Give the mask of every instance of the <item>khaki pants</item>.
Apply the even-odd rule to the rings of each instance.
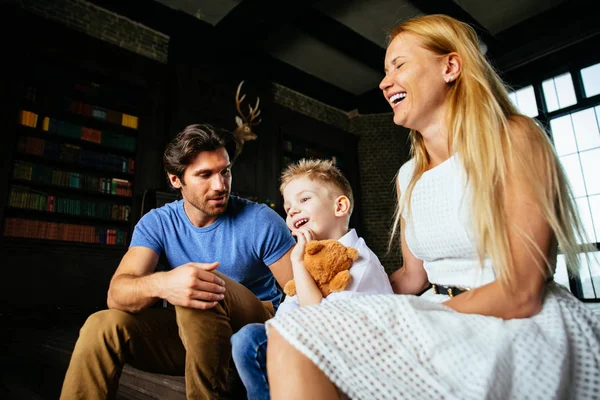
[[[275,314],[272,302],[261,302],[255,295],[242,285],[221,274],[217,273],[226,283],[225,298],[211,310],[200,310],[183,307],[151,308],[134,314],[118,310],[104,310],[92,314],[81,329],[79,338],[75,346],[62,388],[61,399],[115,399],[118,387],[118,383],[123,366],[127,363],[140,370],[171,375],[185,375],[187,399],[221,399],[227,397],[226,381],[231,355],[230,336],[247,323],[264,322]]]

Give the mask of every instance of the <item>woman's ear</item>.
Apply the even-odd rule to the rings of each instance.
[[[347,215],[349,212],[351,207],[349,198],[347,196],[343,195],[338,197],[335,200],[335,215],[339,217]]]
[[[446,83],[450,83],[456,80],[460,75],[462,71],[462,60],[459,54],[455,52],[451,52],[444,57],[444,60],[442,74],[443,78]]]

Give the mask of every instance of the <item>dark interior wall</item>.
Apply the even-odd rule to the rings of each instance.
[[[76,13],[93,12],[96,20],[101,20],[98,7],[80,7],[84,2],[74,0],[59,2],[65,6],[63,15],[52,3],[49,10],[40,9],[46,2],[25,1],[2,5],[4,38],[12,37],[8,44],[16,56],[4,63],[1,82],[3,107],[0,116],[0,125],[3,129],[2,148],[5,155],[1,180],[4,193],[0,210],[5,213],[17,126],[19,86],[34,65],[41,71],[48,65],[75,69],[104,77],[115,83],[133,87],[142,94],[139,109],[140,124],[137,143],[131,228],[139,216],[144,189],[167,190],[161,159],[165,143],[189,123],[208,122],[229,129],[235,128],[235,92],[239,81],[245,80],[243,91],[251,105],[260,96],[262,122],[254,128],[259,139],[247,143],[234,166],[233,192],[255,196],[256,200],[271,203],[282,214],[281,199],[278,188],[278,177],[285,163],[283,139],[294,141],[294,148],[304,155],[315,149],[337,155],[343,162],[342,168],[350,180],[357,195],[357,208],[350,223],[363,234],[361,195],[358,160],[358,136],[350,133],[347,115],[270,82],[260,58],[252,52],[244,54],[210,46],[211,39],[176,33],[168,39],[168,63],[149,50],[163,47],[165,37],[158,35],[155,43],[146,36],[142,41],[137,34],[128,39],[126,26],[131,23],[134,33],[140,29],[138,24],[111,14],[105,21],[119,20],[118,29],[99,24],[67,27],[65,21],[90,18]],[[109,280],[126,250],[125,246],[104,246],[2,237],[0,242],[5,274],[1,283],[3,311],[16,312],[48,308],[75,309],[86,312],[104,308]],[[10,35],[8,21],[22,26],[35,27],[38,35]],[[111,32],[116,38],[123,37],[119,45],[103,38],[103,32]],[[190,51],[205,42],[204,51]],[[238,57],[242,57],[246,65],[240,69]]]

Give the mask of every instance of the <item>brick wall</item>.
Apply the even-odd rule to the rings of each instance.
[[[350,121],[347,114],[340,110],[318,101],[288,88],[273,82],[271,89],[274,103],[281,105],[325,123],[346,131],[350,131]]]
[[[57,21],[71,28],[136,53],[163,63],[167,63],[169,37],[136,22],[83,0],[14,0],[20,7],[45,18]]]
[[[359,135],[359,164],[363,209],[364,229],[363,236],[371,249],[377,254],[388,273],[398,269],[401,265],[400,245],[394,245],[388,254],[387,248],[394,210],[396,205],[395,178],[397,171],[404,162],[408,160],[409,152],[408,130],[393,124],[392,113],[387,114],[360,115],[352,119],[350,125],[352,133]]]

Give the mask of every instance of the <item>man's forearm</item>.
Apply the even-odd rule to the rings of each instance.
[[[107,303],[109,308],[132,312],[136,312],[149,307],[157,301],[160,297],[159,289],[160,287],[159,281],[162,277],[163,272],[157,272],[142,277],[134,275],[124,274],[114,278],[110,285]]]

